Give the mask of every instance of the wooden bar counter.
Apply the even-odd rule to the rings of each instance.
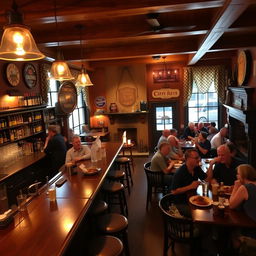
[[[62,175],[68,179],[62,186],[56,189],[56,203],[50,202],[45,190],[41,191],[41,194],[33,199],[27,206],[27,211],[15,215],[14,221],[7,228],[0,230],[0,255],[11,256],[24,256],[35,255],[40,256],[53,255],[63,255],[65,251],[81,222],[84,218],[106,175],[112,164],[122,147],[122,143],[116,143],[108,142],[102,144],[106,149],[107,154],[106,158],[96,163],[96,166],[102,170],[99,174],[92,176],[86,176],[80,171],[75,175],[69,176],[65,171]],[[84,165],[88,167],[92,165],[91,160],[85,160]]]

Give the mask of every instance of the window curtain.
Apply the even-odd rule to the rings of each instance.
[[[48,72],[50,71],[51,65],[52,64],[44,63],[39,65],[40,73],[41,86],[41,90],[43,102],[44,104],[48,104],[48,94],[50,83],[48,77]]]
[[[193,82],[196,84],[200,93],[206,93],[210,87],[212,83],[213,81],[216,92],[218,93],[218,98],[221,103],[224,103],[224,99],[226,82],[227,72],[224,67],[225,66],[199,66],[197,67],[190,67],[184,68],[184,106],[186,106],[192,94]]]

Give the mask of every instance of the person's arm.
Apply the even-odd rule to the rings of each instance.
[[[191,184],[183,187],[180,187],[171,191],[171,193],[175,195],[175,194],[179,194],[184,193],[190,190],[197,189],[198,185],[199,187],[200,182],[198,181],[193,181]]]
[[[66,158],[65,163],[69,163],[72,162],[71,152],[72,148],[69,150],[68,150],[66,154]]]
[[[173,169],[174,165],[174,162],[173,161],[169,161],[169,162],[168,166],[164,169],[163,170],[164,173],[167,174],[171,173]]]
[[[207,181],[213,183],[217,183],[216,179],[213,178],[213,168],[214,170],[213,166],[220,161],[219,157],[216,157],[210,161],[208,170],[207,171]]]
[[[248,199],[248,193],[246,187],[241,184],[239,180],[236,180],[235,183],[231,196],[229,200],[230,204],[230,208],[233,209],[237,208],[243,201]]]

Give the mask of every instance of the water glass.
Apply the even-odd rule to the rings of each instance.
[[[27,195],[23,194],[20,194],[16,197],[17,201],[18,209],[20,212],[24,212],[26,209],[26,203]]]
[[[204,196],[207,196],[208,192],[208,183],[207,182],[203,182],[202,185],[202,191]]]
[[[213,184],[211,185],[212,187],[212,193],[213,195],[217,195],[218,193],[218,189],[219,185],[217,184]]]
[[[56,201],[56,189],[54,185],[53,187],[52,187],[48,190],[49,194],[49,197],[50,201]]]

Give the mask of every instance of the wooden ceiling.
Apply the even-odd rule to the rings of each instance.
[[[63,53],[65,60],[75,63],[82,58],[90,63],[115,61],[120,62],[139,62],[146,59],[151,61],[153,55],[170,55],[170,58],[186,60],[188,65],[196,64],[200,59],[225,58],[230,58],[237,49],[256,46],[256,0],[175,0],[127,0],[56,0],[56,10],[54,0],[15,0],[20,10],[24,15],[24,24],[29,26],[39,48],[49,57],[55,57],[58,42]],[[6,11],[11,9],[12,0],[1,0],[0,7],[0,24],[2,28],[7,23]],[[84,30],[78,30],[77,25],[84,25]],[[82,37],[83,52],[81,54],[80,38]],[[57,14],[57,27],[55,20],[55,9]]]

